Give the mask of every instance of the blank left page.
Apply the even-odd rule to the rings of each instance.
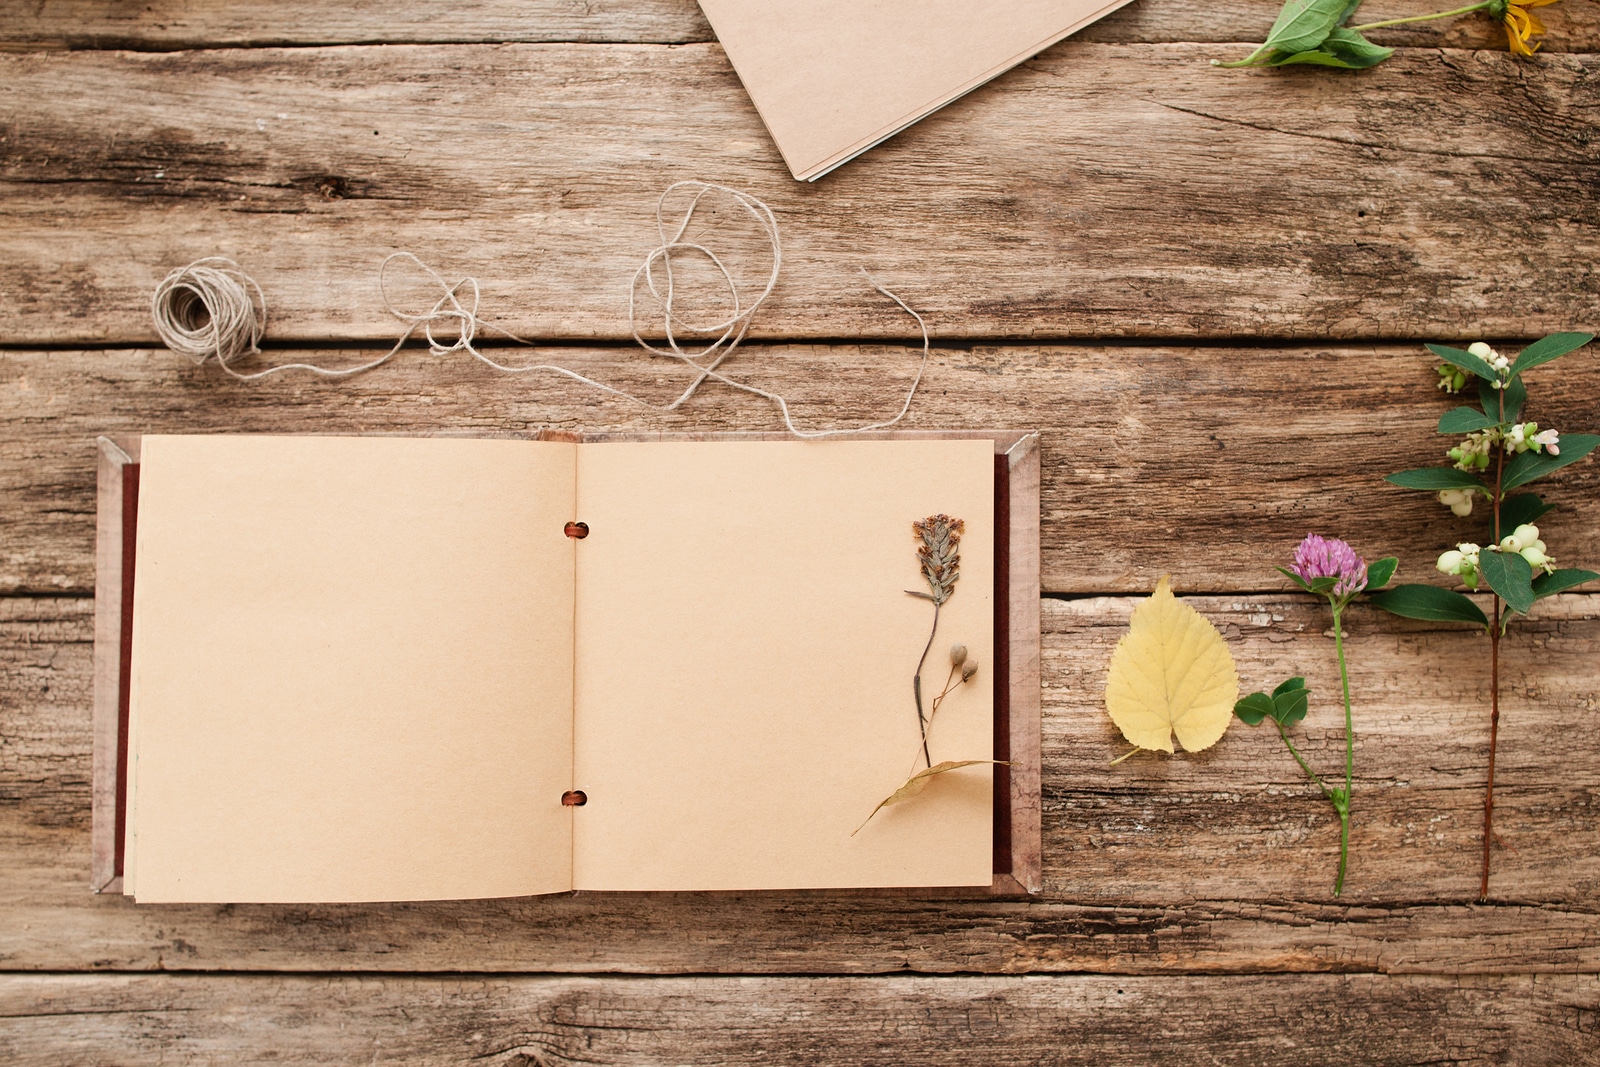
[[[554,442],[334,437],[146,436],[142,448],[133,632],[129,812],[125,890],[142,902],[326,902],[467,898],[563,891],[571,888],[571,810],[559,804],[571,774],[573,542],[562,533],[574,501],[575,446]]]

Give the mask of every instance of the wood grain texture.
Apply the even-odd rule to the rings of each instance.
[[[328,4],[291,0],[274,4],[271,22],[263,22],[259,8],[244,2],[194,4],[188,0],[158,0],[133,7],[115,0],[5,0],[0,5],[0,49],[122,48],[152,50],[212,47],[384,43],[488,43],[541,42],[680,43],[711,41],[714,37],[694,0],[584,0],[474,0],[468,3]],[[1281,5],[1275,0],[1241,0],[1223,7],[1190,0],[1144,0],[1121,10],[1080,32],[1077,39],[1115,43],[1238,42],[1263,39]],[[1372,32],[1383,43],[1460,48],[1506,48],[1504,34],[1484,15]],[[1600,43],[1600,9],[1595,0],[1563,0],[1560,6],[1539,13],[1548,28],[1545,52],[1595,51]],[[1371,0],[1352,22],[1363,23],[1443,9],[1417,0]]]
[[[1402,581],[1429,581],[1437,553],[1461,540],[1485,541],[1487,518],[1456,519],[1430,495],[1387,486],[1382,473],[1441,462],[1449,440],[1432,432],[1438,416],[1458,402],[1433,388],[1432,359],[1418,346],[1261,349],[1211,348],[976,346],[937,350],[904,428],[1043,430],[1042,586],[1051,593],[1143,593],[1169,572],[1182,592],[1288,588],[1274,570],[1309,530],[1346,538],[1371,557],[1395,553],[1403,559]],[[711,386],[668,416],[552,376],[499,376],[461,354],[439,359],[413,348],[387,366],[346,381],[326,381],[292,373],[245,385],[162,350],[0,352],[0,494],[0,592],[93,592],[95,436],[113,432],[533,432],[541,428],[694,431],[780,428],[769,401]],[[914,350],[866,345],[747,347],[725,369],[789,397],[802,427],[858,425],[892,416],[919,362]],[[1600,569],[1600,461],[1590,457],[1538,484],[1539,491],[1561,506],[1543,524],[1560,563]],[[1564,431],[1600,432],[1592,398],[1600,394],[1600,362],[1593,348],[1530,372],[1530,417]],[[496,350],[501,359],[553,361],[664,403],[682,386],[680,369],[632,349]],[[367,351],[272,351],[271,360],[354,365]]]
[[[563,1064],[869,1064],[922,1061],[936,1048],[944,1061],[1010,1065],[1104,1064],[1212,1067],[1216,1063],[1302,1067],[1356,1063],[1474,1067],[1503,1064],[1573,1067],[1595,1063],[1600,978],[1569,976],[1450,979],[1414,977],[1056,978],[680,978],[641,982],[618,978],[388,978],[19,976],[0,979],[0,1053],[37,1067],[81,1064],[87,1055],[129,1065],[263,1062],[283,1064],[487,1064],[504,1067]]]
[[[792,182],[717,45],[544,45],[344,47],[163,53],[39,53],[0,57],[0,310],[0,339],[8,343],[134,343],[152,340],[148,296],[167,270],[206,254],[232,254],[263,284],[271,310],[268,337],[312,342],[387,337],[395,325],[376,298],[376,270],[387,252],[408,248],[451,277],[480,276],[487,314],[528,337],[626,339],[626,286],[654,237],[654,200],[672,179],[711,177],[769,200],[786,237],[785,277],[753,328],[759,338],[906,338],[911,323],[860,278],[863,266],[925,312],[939,338],[1419,338],[1531,337],[1592,319],[1600,234],[1600,148],[1592,116],[1600,101],[1600,55],[1548,55],[1535,64],[1490,52],[1416,49],[1354,79],[1313,71],[1230,73],[1208,69],[1215,46],[1066,43],[813,185]],[[732,218],[704,223],[743,276],[762,267]]]
[[[1538,620],[1512,628],[1502,726],[1495,906],[1473,907],[1487,714],[1481,639],[1353,608],[1348,625],[1358,738],[1351,872],[1343,899],[1330,897],[1338,824],[1272,735],[1237,724],[1207,753],[1107,763],[1126,748],[1099,704],[1106,661],[1135,601],[1123,599],[1044,600],[1043,830],[1045,891],[1039,902],[887,898],[824,893],[588,894],[510,900],[351,906],[141,906],[88,892],[92,604],[82,597],[0,599],[0,966],[7,969],[460,970],[699,972],[1221,972],[1329,970],[1454,973],[1600,969],[1600,827],[1594,818],[1600,777],[1585,747],[1570,744],[1571,725],[1600,708],[1600,596],[1568,595],[1540,604]],[[1326,769],[1342,750],[1326,612],[1303,599],[1199,597],[1190,600],[1223,628],[1250,689],[1302,672],[1313,686],[1313,708],[1302,732],[1307,759]]]

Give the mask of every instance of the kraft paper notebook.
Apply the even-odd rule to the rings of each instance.
[[[95,886],[149,902],[325,902],[473,898],[590,890],[734,890],[968,886],[1015,892],[1037,890],[1037,437],[1016,435],[811,442],[788,440],[629,440],[159,435],[102,444],[97,636]],[[983,668],[948,697],[929,736],[933,760],[1010,759],[941,774],[916,799],[866,815],[921,764],[911,680],[933,616],[916,555],[912,521],[938,512],[963,519],[959,581],[941,613],[924,685],[944,685],[951,642],[964,642]]]
[[[700,5],[795,178],[813,180],[1128,2],[1122,0],[743,0],[700,0]]]

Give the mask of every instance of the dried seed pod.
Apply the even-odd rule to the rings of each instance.
[[[962,668],[962,681],[967,682],[978,672],[979,665],[976,659],[968,659]]]
[[[968,652],[964,644],[957,643],[951,647],[951,661],[953,666],[958,668],[962,666],[967,659]]]

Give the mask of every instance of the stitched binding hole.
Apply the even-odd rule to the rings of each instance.
[[[587,801],[586,793],[580,790],[570,790],[562,794],[561,802],[565,806],[583,806]]]
[[[581,539],[586,537],[589,533],[589,527],[587,523],[579,521],[565,523],[564,534],[570,538]]]

